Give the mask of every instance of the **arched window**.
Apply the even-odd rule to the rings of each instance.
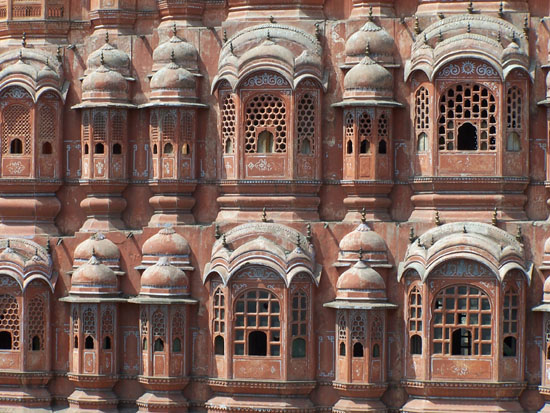
[[[225,325],[225,296],[221,286],[216,289],[214,293],[213,308],[213,330],[215,338],[214,342],[215,354],[220,355],[224,355],[224,347]]]
[[[85,349],[94,349],[94,340],[92,336],[86,336],[85,341]]]
[[[12,336],[10,332],[8,331],[0,331],[0,350],[12,350]]]
[[[5,108],[3,112],[2,145],[3,153],[8,153],[8,142],[10,146],[9,151],[13,154],[25,154],[27,155],[31,153],[31,116],[29,107],[18,104],[11,104]],[[23,96],[29,96],[26,92],[23,91]]]
[[[507,151],[516,152],[522,151],[521,150],[521,144],[520,135],[516,132],[509,132],[507,138],[507,142],[506,147]]]
[[[222,336],[218,335],[215,338],[214,342],[215,352],[216,355],[224,355],[224,339]]]
[[[439,145],[439,151],[479,151],[496,150],[497,126],[497,110],[496,99],[492,92],[485,86],[474,83],[456,84],[446,90],[440,99],[438,125]]]
[[[351,321],[351,339],[353,351],[353,357],[363,357],[364,342],[366,338],[366,321],[364,313],[356,313],[353,317]]]
[[[486,293],[479,288],[466,285],[457,285],[447,287],[440,291],[434,299],[433,310],[433,354],[487,356],[492,354],[492,318],[490,301]]]
[[[122,154],[122,148],[121,144],[117,143],[116,142],[113,146],[113,155],[118,155]]]
[[[363,344],[359,342],[357,342],[353,344],[353,357],[363,357],[364,355],[364,351]]]
[[[383,112],[378,119],[378,130],[377,130],[379,142],[378,143],[378,154],[387,154],[387,149],[388,127],[388,118]]]
[[[378,146],[378,153],[381,154],[386,154],[387,152],[387,145],[385,140],[380,140]]]
[[[280,303],[274,294],[265,290],[251,290],[240,295],[235,302],[234,346],[234,355],[245,355],[245,349],[248,355],[259,355],[280,356]],[[264,335],[265,337],[265,355],[263,352]],[[251,350],[255,354],[250,354]],[[253,339],[253,343],[249,342]]]
[[[297,358],[301,358],[306,356],[307,322],[308,324],[307,313],[307,297],[304,291],[300,290],[292,294],[291,303],[292,308],[290,324],[291,330],[292,347],[291,356]]]
[[[164,154],[169,154],[167,155],[173,154],[173,145],[170,143],[166,143],[164,146],[164,151],[163,149]]]
[[[273,134],[270,132],[266,130],[263,131],[258,134],[257,145],[257,153],[272,153],[273,151]]]
[[[156,310],[152,317],[152,323],[153,349],[156,352],[160,352],[164,351],[164,345],[166,334],[166,329],[165,314],[160,310]]]
[[[347,338],[346,319],[344,314],[340,314],[338,321],[338,331],[339,351],[339,355],[341,356],[345,356],[346,354],[346,342]]]
[[[314,139],[316,132],[317,121],[316,120],[317,113],[316,102],[316,97],[311,93],[306,93],[298,100],[297,111],[297,128],[298,148],[298,152],[302,154],[310,154],[314,153]]]
[[[235,128],[236,110],[234,101],[231,95],[227,95],[223,100],[222,113],[222,133],[223,141],[224,153],[229,154],[233,153],[234,151]]]
[[[154,342],[154,352],[163,352],[164,350],[164,342],[161,338],[157,338]]]
[[[522,90],[516,86],[512,86],[507,90],[506,99],[506,118],[507,138],[506,147],[507,151],[516,152],[521,150],[521,137],[524,128],[523,123],[523,102],[524,102]]]
[[[0,349],[5,349],[20,350],[20,324],[19,307],[16,298],[13,296],[8,294],[0,295]]]
[[[94,349],[94,344],[96,333],[96,321],[95,308],[86,308],[82,314],[82,324],[83,332],[85,336],[84,349]]]
[[[172,352],[179,353],[181,352],[182,348],[181,341],[179,337],[176,337],[173,341],[172,348]]]
[[[86,143],[84,146],[84,154],[87,154],[85,155],[89,154],[89,145]]]
[[[408,312],[408,325],[410,341],[410,350],[411,354],[422,354],[422,339],[421,337],[423,329],[422,312],[422,296],[419,288],[416,284],[409,293]]]
[[[44,142],[42,146],[42,154],[45,155],[51,155],[53,152],[52,144],[49,142]]]
[[[372,137],[372,122],[371,118],[367,112],[362,112],[359,116],[358,132],[359,142],[359,150],[360,154],[366,154],[370,153],[370,144]]]
[[[270,94],[256,95],[248,102],[245,113],[246,124],[245,135],[245,153],[263,153],[259,151],[263,149],[264,153],[268,153],[269,146],[268,142],[269,135],[262,134],[266,127],[272,128],[272,147],[271,152],[278,153],[286,153],[287,135],[286,107],[282,99],[276,96]],[[261,149],[259,143],[261,135],[266,143]],[[258,129],[263,132],[257,133]]]
[[[28,327],[28,337],[33,337],[29,347],[34,351],[42,350],[44,349],[45,333],[45,315],[46,309],[44,300],[39,294],[30,300],[27,307]]]
[[[148,350],[147,349],[147,338],[149,329],[148,328],[147,314],[145,310],[142,310],[140,316],[140,332],[142,340],[142,351]]]
[[[341,342],[339,346],[339,355],[341,356],[345,356],[346,354],[346,344],[343,342]]]
[[[347,112],[345,119],[345,128],[346,150],[346,154],[353,154],[353,145],[355,125],[354,124],[354,112]]]
[[[428,149],[428,137],[426,133],[424,132],[423,132],[418,135],[417,146],[417,152],[426,152]]]
[[[429,91],[424,87],[420,87],[417,91],[415,95],[415,121],[414,119],[416,133],[415,134],[418,138],[418,142],[420,142],[420,138],[423,134],[427,138],[429,132],[430,126],[430,122]],[[428,149],[427,145],[420,149],[420,146],[417,145],[418,151],[424,151]]]
[[[10,154],[22,154],[23,152],[23,145],[21,140],[17,138],[15,138],[11,141],[10,146]]]
[[[109,336],[105,336],[103,342],[103,349],[108,350],[112,349],[111,348],[111,338]]]
[[[374,344],[372,352],[372,357],[375,358],[379,358],[380,356],[380,348],[379,344]]]
[[[415,334],[410,337],[410,353],[415,355],[419,355],[422,354],[422,339],[419,334]]]
[[[181,154],[185,156],[190,155],[190,145],[187,143],[183,143],[181,146]]]
[[[503,357],[514,357],[518,354],[516,349],[518,337],[519,305],[519,292],[513,287],[509,287],[504,294],[503,309],[503,334],[504,338],[503,343]]]
[[[104,154],[104,147],[103,143],[96,143],[95,146],[95,154]]]

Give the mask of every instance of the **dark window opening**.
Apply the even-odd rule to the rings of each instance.
[[[225,153],[230,154],[228,153],[233,153],[233,143],[231,139],[229,138],[228,137],[225,141]]]
[[[224,339],[222,336],[218,335],[219,336],[216,336],[214,341],[215,353],[217,355],[224,355]]]
[[[267,336],[265,332],[261,331],[253,331],[249,334],[248,347],[248,355],[261,356],[267,356]]]
[[[363,357],[364,351],[362,343],[356,342],[353,347],[353,357]]]
[[[344,342],[341,342],[339,348],[339,355],[341,356],[345,356],[346,354],[346,346]]]
[[[164,146],[164,154],[172,154],[173,152],[173,145],[170,143],[166,143]]]
[[[550,360],[550,345],[547,349],[547,359]]]
[[[464,328],[460,328],[453,331],[452,336],[452,355],[468,355],[468,356],[472,354],[472,335],[470,331]]]
[[[154,352],[160,352],[164,351],[164,343],[162,339],[158,338],[157,338],[154,343]]]
[[[360,152],[361,154],[365,154],[370,153],[370,142],[367,140],[365,139],[361,141],[360,146]]]
[[[410,339],[410,350],[411,354],[422,354],[422,339],[419,335],[415,334]]]
[[[12,140],[10,144],[10,153],[13,154],[22,154],[23,152],[23,148],[22,141],[19,139],[16,138]]]
[[[353,152],[353,144],[351,140],[348,140],[347,145],[347,151],[346,149],[347,154],[352,154]]]
[[[516,338],[512,336],[509,336],[503,339],[503,356],[506,357],[515,357],[516,355],[516,346],[517,342]]]
[[[306,341],[302,338],[297,338],[293,340],[292,345],[292,357],[295,358],[304,358],[306,355]]]
[[[257,153],[272,153],[273,151],[273,134],[270,132],[265,130],[258,135],[257,148]]]
[[[428,141],[427,134],[423,132],[418,136],[417,149],[417,151],[420,152],[424,152],[428,150]]]
[[[387,144],[385,140],[381,140],[379,143],[378,148],[378,153],[381,154],[386,154],[387,152]]]
[[[41,349],[40,346],[40,340],[39,336],[35,336],[32,338],[32,342],[31,347],[32,351],[38,351]]]
[[[190,147],[188,143],[183,143],[181,151],[182,155],[189,155],[190,153]]]
[[[42,154],[47,155],[49,155],[53,153],[53,151],[52,144],[49,142],[44,142],[42,148]]]
[[[307,138],[304,138],[301,144],[300,152],[303,154],[310,154],[311,152],[311,146],[309,138],[305,137]]]
[[[94,341],[93,337],[89,336],[87,336],[85,340],[85,349],[94,349]]]
[[[172,352],[176,352],[177,353],[181,352],[182,347],[180,338],[175,338],[173,341],[172,348]]]
[[[508,134],[507,141],[507,149],[508,151],[517,152],[521,150],[521,145],[520,138],[519,134],[515,132],[512,132]]]
[[[84,154],[87,154],[85,155],[89,154],[89,145],[87,144],[85,144],[84,149]]]
[[[373,345],[372,356],[374,358],[379,358],[380,356],[380,348],[378,344]]]
[[[143,338],[142,345],[142,350],[147,350],[147,338]]]
[[[104,152],[104,145],[101,143],[97,143],[95,146],[95,153],[98,154],[103,154]]]
[[[10,332],[6,331],[1,331],[0,334],[0,350],[11,350],[12,348],[12,337]]]
[[[78,349],[78,336],[75,335],[74,338],[74,348],[77,349]]]
[[[109,350],[110,348],[111,350],[111,338],[109,336],[105,336],[107,337],[104,337],[103,345],[103,349]]]
[[[158,149],[157,144],[154,144],[153,147],[153,154],[157,155],[156,154],[158,153]]]
[[[122,154],[122,149],[121,145],[117,143],[113,145],[113,153],[114,155],[118,155]]]
[[[478,143],[477,128],[470,123],[466,122],[458,128],[458,150],[478,150]]]

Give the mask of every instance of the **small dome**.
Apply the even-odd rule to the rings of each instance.
[[[168,257],[162,257],[156,264],[146,269],[143,274],[141,280],[141,294],[153,294],[158,293],[167,294],[176,294],[180,295],[189,293],[189,283],[188,278],[183,271],[170,264]]]
[[[108,239],[101,233],[96,233],[89,238],[78,245],[74,252],[74,260],[83,262],[87,261],[95,255],[98,258],[105,262],[118,262],[120,258],[120,252],[117,246],[113,242]]]
[[[105,66],[101,66],[85,78],[82,84],[82,88],[83,92],[100,92],[115,93],[126,92],[128,87],[127,83],[123,76],[119,72],[110,69]]]
[[[88,262],[82,265],[73,273],[71,281],[71,292],[80,292],[84,290],[94,289],[97,293],[118,292],[118,282],[117,277],[113,270],[101,263],[101,261],[93,254]]]
[[[359,298],[378,299],[382,300],[386,299],[386,288],[384,280],[378,272],[369,266],[362,260],[358,260],[354,265],[343,273],[339,278],[337,282],[337,290],[338,288],[337,298]]]
[[[39,72],[37,76],[37,80],[40,81],[50,79],[56,82],[60,80],[60,78],[57,72],[52,69],[49,65],[50,64],[46,64]]]
[[[19,254],[13,249],[9,246],[9,239],[8,241],[8,245],[0,254],[0,262],[8,262],[16,264],[18,264],[23,267],[24,267],[25,263],[25,257]]]
[[[14,64],[8,66],[2,70],[1,74],[1,78],[3,78],[13,74],[20,75],[25,75],[32,79],[36,81],[38,77],[38,71],[33,65],[25,63],[23,59],[22,55],[20,55],[19,60]]]
[[[313,66],[319,68],[321,67],[321,61],[320,57],[312,53],[308,50],[304,50],[296,59],[295,62],[296,66]]]
[[[175,230],[171,227],[167,227],[162,229],[155,235],[150,238],[143,244],[142,251],[142,255],[165,256],[176,256],[189,255],[190,251],[189,245],[185,238],[175,232]]]
[[[386,92],[391,96],[393,93],[393,78],[390,72],[382,66],[378,64],[367,55],[361,62],[353,67],[346,75],[344,79],[344,89],[347,91],[379,91]]]
[[[186,68],[195,68],[198,60],[198,53],[195,47],[191,44],[184,41],[175,35],[173,35],[170,40],[159,45],[153,52],[153,71],[156,71],[168,64],[172,61],[172,54],[174,57],[174,61],[178,66]]]
[[[195,77],[187,70],[179,66],[173,61],[158,71],[152,76],[150,84],[151,89],[195,89],[196,85]]]
[[[106,42],[102,47],[92,53],[87,60],[87,71],[92,71],[98,69],[102,66],[104,66],[112,70],[118,71],[124,74],[129,70],[130,64],[129,56],[124,52],[118,49]]]
[[[392,55],[395,47],[395,43],[394,40],[387,31],[378,26],[373,21],[368,21],[364,26],[348,38],[345,47],[345,52],[347,56],[358,56],[365,55],[365,51],[368,45],[370,52],[373,56],[384,55]]]
[[[387,249],[385,241],[375,232],[370,229],[363,221],[362,223],[351,232],[345,236],[344,236],[339,245],[340,251],[349,251],[358,252],[361,250],[364,252],[382,252],[386,253]]]
[[[239,60],[239,66],[243,66],[251,62],[269,59],[277,60],[285,63],[287,66],[294,67],[294,54],[288,49],[282,46],[276,44],[271,40],[267,39],[259,45],[249,50],[242,55]]]

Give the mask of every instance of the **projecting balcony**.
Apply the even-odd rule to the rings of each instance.
[[[0,0],[0,20],[57,20],[66,18],[66,14],[65,1],[44,1]]]

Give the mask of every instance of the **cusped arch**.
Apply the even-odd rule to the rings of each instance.
[[[202,276],[204,284],[211,275],[218,275],[225,285],[240,271],[251,266],[259,266],[267,268],[281,276],[287,288],[298,274],[307,274],[317,286],[320,281],[321,266],[316,263],[313,245],[298,231],[280,224],[270,223],[250,223],[238,226],[229,231],[216,241],[213,247],[210,261],[206,266]]]
[[[518,271],[524,275],[528,284],[530,284],[532,271],[532,264],[525,259],[525,252],[523,246],[510,234],[503,230],[489,224],[466,222],[460,222],[443,225],[429,230],[409,245],[405,258],[399,265],[398,276],[398,282],[407,274],[413,271],[417,273],[423,283],[443,265],[455,262],[471,262],[484,267],[492,274],[501,282],[511,271]]]

